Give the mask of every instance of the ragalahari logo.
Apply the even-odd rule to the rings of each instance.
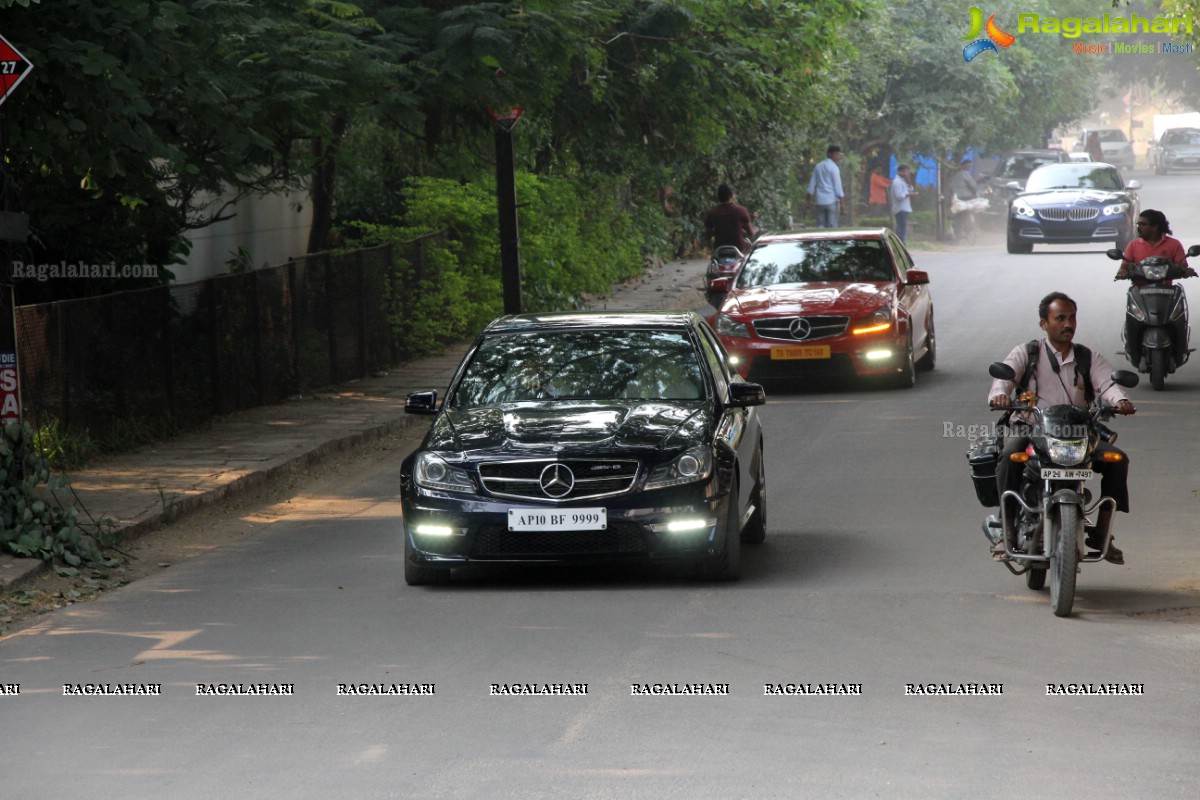
[[[964,61],[969,62],[979,54],[988,50],[998,53],[997,46],[1007,48],[1015,41],[1015,37],[999,28],[995,21],[995,13],[988,18],[985,26],[983,12],[979,8],[970,7],[970,27],[968,32],[962,39],[973,40],[963,48]],[[986,31],[988,38],[979,38],[981,31]]]

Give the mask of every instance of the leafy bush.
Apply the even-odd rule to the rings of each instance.
[[[52,493],[69,487],[68,480],[54,473],[32,427],[25,423],[6,425],[0,435],[0,549],[20,556],[40,558],[48,563],[59,559],[67,566],[59,570],[69,573],[82,564],[107,563],[101,549],[114,543],[117,533],[102,525],[95,533],[87,532],[78,520],[75,506],[61,506]]]
[[[413,178],[405,184],[405,215],[395,226],[353,222],[345,232],[353,247],[393,244],[396,273],[389,302],[392,331],[408,358],[436,351],[446,342],[472,337],[478,329],[504,311],[494,182],[465,182],[437,178]],[[523,305],[528,312],[581,308],[583,293],[606,293],[615,283],[641,273],[645,261],[637,245],[639,228],[646,222],[622,207],[621,186],[614,180],[588,182],[521,173],[517,177]]]

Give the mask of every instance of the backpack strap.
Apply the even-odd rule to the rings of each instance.
[[[1036,339],[1032,339],[1026,343],[1027,362],[1024,373],[1017,384],[1018,393],[1022,393],[1029,390],[1029,384],[1035,372],[1040,352],[1040,340]]]
[[[1092,361],[1092,352],[1085,346],[1075,343],[1075,368],[1077,377],[1082,379],[1085,396],[1085,402],[1089,405],[1094,401],[1095,392],[1090,373]]]

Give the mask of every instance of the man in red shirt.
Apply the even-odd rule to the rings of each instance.
[[[714,250],[718,247],[726,245],[736,246],[743,254],[749,252],[751,240],[757,233],[747,209],[736,203],[733,188],[723,182],[718,189],[718,204],[708,211],[704,219],[706,238]]]
[[[1130,267],[1143,260],[1152,256],[1160,256],[1168,259],[1172,262],[1187,267],[1186,252],[1180,241],[1170,235],[1171,229],[1165,216],[1160,210],[1146,209],[1139,214],[1137,225],[1138,238],[1131,241],[1124,251],[1122,263],[1116,274],[1114,279],[1124,279],[1128,277]],[[1197,273],[1189,267],[1187,277],[1195,276]]]

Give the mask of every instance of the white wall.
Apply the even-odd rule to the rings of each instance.
[[[248,250],[255,268],[285,264],[289,257],[305,256],[312,217],[311,202],[306,190],[287,194],[271,194],[244,199],[235,206],[233,218],[190,233],[187,237],[193,245],[186,264],[172,266],[177,283],[193,282],[228,272],[227,262],[241,246]]]

